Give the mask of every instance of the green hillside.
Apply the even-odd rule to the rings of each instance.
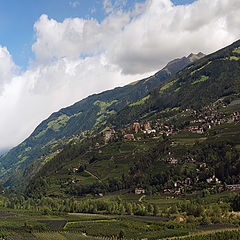
[[[96,135],[85,140],[81,143],[67,145],[65,149],[45,165],[32,180],[27,189],[27,195],[33,197],[51,196],[63,198],[70,195],[79,197],[88,194],[102,194],[122,190],[134,191],[135,187],[144,187],[148,194],[154,194],[168,188],[175,192],[174,182],[178,182],[185,191],[194,191],[209,187],[206,181],[214,175],[223,183],[228,184],[238,183],[240,171],[240,137],[240,129],[239,116],[232,120],[233,113],[240,110],[240,105],[236,105],[233,110],[231,104],[224,108],[225,104],[221,103],[214,108],[206,109],[204,108],[195,113],[194,110],[187,111],[176,111],[173,116],[169,115],[159,120],[151,120],[149,123],[156,132],[148,134],[141,131],[137,133],[131,128],[124,128],[116,131],[106,145],[103,134]],[[196,122],[204,116],[210,119],[203,123]],[[203,134],[194,129],[205,128]],[[124,138],[128,134],[135,137],[130,139]],[[223,114],[219,116],[218,111],[219,109]],[[178,123],[173,127],[174,120]]]
[[[219,51],[201,59],[196,63],[194,63],[187,68],[168,79],[152,90],[147,100],[142,104],[132,104],[125,107],[115,115],[110,118],[109,122],[115,127],[119,127],[135,121],[140,120],[166,109],[171,109],[180,107],[181,109],[190,108],[197,109],[221,99],[222,99],[227,103],[233,99],[239,97],[240,89],[240,53],[239,55],[240,40]]]
[[[207,56],[160,83],[142,97],[124,104],[115,113],[107,114],[102,122],[80,136],[76,135],[68,135],[46,146],[46,152],[26,166],[23,172],[17,171],[6,181],[6,186],[16,186],[16,180],[32,177],[24,192],[15,194],[6,189],[0,196],[0,206],[16,214],[14,218],[3,212],[2,216],[10,216],[1,223],[3,235],[47,238],[72,239],[77,233],[80,238],[143,239],[238,239],[240,222],[239,214],[240,208],[240,101],[240,53],[239,49],[240,41],[211,55]],[[90,112],[77,112],[72,109],[72,115],[68,112],[73,106],[53,115],[43,123],[45,128],[38,127],[33,134],[38,140],[48,136],[48,132],[61,132],[70,127],[69,122]],[[89,106],[96,110],[96,117],[112,109],[119,99],[101,100],[95,98]],[[32,148],[25,146],[25,153],[32,154]],[[25,223],[19,221],[23,216]],[[169,65],[164,71],[169,71]]]
[[[124,87],[121,87],[90,96],[80,101],[69,107],[62,109],[58,112],[52,114],[47,120],[43,121],[25,141],[5,154],[0,159],[0,179],[5,182],[5,186],[13,186],[17,188],[23,188],[29,180],[44,164],[58,153],[63,147],[66,144],[74,139],[80,139],[80,138],[98,131],[106,123],[106,119],[120,110],[128,104],[143,100],[153,88],[173,74],[187,66],[189,63],[202,57],[202,54],[194,55],[191,54],[188,58],[177,59],[169,64],[162,70],[158,72],[153,76],[133,83]],[[192,56],[195,56],[194,60]]]
[[[178,181],[185,191],[195,191],[210,187],[207,183],[208,179],[215,183],[219,181],[226,184],[234,184],[239,182],[240,150],[239,100],[240,80],[240,61],[232,60],[233,56],[237,57],[240,41],[202,59],[161,83],[151,91],[149,95],[139,101],[130,104],[111,117],[108,123],[112,124],[113,132],[107,142],[104,132],[91,136],[79,143],[67,145],[64,150],[47,163],[32,180],[27,189],[27,194],[31,196],[42,195],[63,197],[67,195],[80,196],[87,194],[97,194],[127,189],[131,191],[136,187],[143,187],[150,193],[154,193],[168,189],[174,190],[173,183]]]

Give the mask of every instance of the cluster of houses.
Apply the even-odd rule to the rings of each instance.
[[[143,124],[141,124],[137,122],[136,122],[134,123],[133,123],[132,127],[124,128],[125,129],[120,129],[121,134],[122,134],[124,139],[129,140],[135,140],[135,134],[141,132],[145,134],[153,134],[154,137],[157,132],[157,131],[161,134],[165,133],[168,135],[172,134],[173,132],[172,128],[168,126],[163,126],[162,125],[161,130],[155,126],[154,128],[152,127],[151,126],[150,122],[147,122]],[[114,137],[116,133],[117,132],[113,129],[108,128],[108,129],[104,131],[105,144],[106,143],[110,140],[110,139]],[[133,130],[133,134],[132,132]]]
[[[175,182],[173,188],[167,188],[163,190],[163,194],[167,194],[178,195],[185,193],[186,189],[187,186],[191,185],[192,180],[190,178],[186,178],[183,182]],[[219,185],[213,185],[210,189],[212,189],[212,190],[217,188],[220,190],[230,190],[228,191],[240,190],[240,184],[226,185],[220,185],[218,184],[222,183],[216,179],[218,178],[215,178],[215,182]],[[145,194],[145,189],[143,188],[135,188],[135,193],[136,195]]]
[[[169,119],[167,118],[162,119],[158,119],[154,122],[150,122],[148,121],[144,123],[134,122],[132,126],[128,127],[129,128],[119,129],[125,139],[130,140],[135,140],[135,134],[141,132],[145,134],[153,134],[153,138],[157,134],[166,134],[166,136],[177,134],[179,132],[190,132],[200,134],[204,134],[208,130],[217,125],[228,123],[232,123],[240,120],[240,112],[234,112],[230,115],[226,116],[224,113],[215,111],[214,109],[209,106],[205,106],[206,112],[199,112],[195,110],[191,109],[186,109],[181,112],[181,116],[188,116],[192,118],[188,126],[182,129],[178,129],[173,125],[168,123]],[[115,130],[108,128],[104,133],[105,139],[105,143],[116,134]]]
[[[132,129],[135,133],[141,132],[140,131],[144,133],[150,134],[151,133],[156,133],[156,130],[151,128],[150,124],[148,121],[146,124],[142,124],[135,122],[132,127],[127,128],[123,129],[120,130],[121,134],[122,134],[124,139],[129,140],[135,140],[135,137],[133,133],[131,133]],[[117,137],[115,129],[107,128],[104,132],[105,143],[107,143],[111,138],[116,137]]]
[[[104,134],[105,138],[105,142],[107,142],[111,137],[115,135],[115,133],[116,133],[114,129],[107,128],[109,129],[105,130]]]
[[[169,152],[169,155],[170,157],[167,158],[162,160],[169,164],[173,164],[184,163],[192,164],[196,164],[197,162],[194,158],[190,157],[186,157],[186,158],[181,160],[181,162],[178,158],[172,157],[174,156],[170,156],[171,155],[171,152]],[[201,168],[201,165],[200,166]]]
[[[191,178],[187,178],[182,181],[180,181],[174,182],[173,188],[167,188],[163,190],[163,193],[166,194],[170,194],[179,195],[184,193],[186,189],[187,186],[191,185],[192,181]]]
[[[133,125],[133,127],[132,127],[136,134],[137,133],[140,131],[141,131],[146,134],[156,133],[156,131],[154,128],[153,130],[149,122],[144,123],[146,124],[141,124],[137,122],[136,121]]]
[[[226,123],[230,123],[228,124],[238,121],[240,118],[240,113],[236,112],[234,112],[229,116],[227,116],[221,112],[220,113],[218,112],[213,111],[208,114],[202,114],[202,113],[197,116],[196,119],[191,121],[190,123],[196,125],[194,126],[190,126],[187,130],[195,133],[202,134],[207,130],[212,128],[213,126],[220,125]]]
[[[166,159],[166,162],[170,164],[178,164],[179,160],[178,159],[173,157],[170,157]]]
[[[164,195],[165,194],[169,194],[178,195],[182,194],[186,191],[186,187],[190,185],[192,180],[190,178],[186,178],[183,182],[175,182],[173,188],[167,188],[163,190]],[[211,185],[211,188],[210,186],[209,190],[213,190],[217,188],[220,190],[226,190],[231,191],[240,190],[240,184],[236,184],[226,185],[221,184],[221,181],[220,181],[214,176],[208,179],[207,180],[208,184],[213,183],[217,185]]]

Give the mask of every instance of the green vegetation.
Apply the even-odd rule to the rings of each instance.
[[[239,143],[240,126],[238,122],[217,125],[203,133],[175,130],[176,133],[168,137],[160,133],[150,134],[145,134],[141,132],[135,134],[135,140],[125,140],[121,133],[116,130],[113,137],[105,144],[104,136],[101,134],[91,137],[80,143],[67,145],[62,152],[58,154],[51,160],[46,163],[32,180],[28,187],[26,192],[28,196],[35,197],[49,196],[64,197],[68,195],[75,196],[81,196],[89,194],[104,194],[121,190],[128,190],[132,191],[137,187],[141,186],[147,189],[148,193],[154,194],[168,188],[173,188],[174,182],[180,182],[181,184],[189,178],[192,184],[188,187],[185,183],[184,189],[191,192],[197,190],[208,187],[206,180],[214,175],[223,183],[228,184],[233,184],[238,183],[239,177]],[[187,117],[185,113],[179,113],[175,115],[180,109],[176,109],[173,111],[164,111],[164,114],[173,114],[174,117],[168,119],[167,125],[174,126],[179,129],[186,129],[190,124],[191,111]],[[178,164],[168,164],[169,157],[177,159]],[[208,165],[207,169],[200,166],[203,164]],[[207,117],[210,113],[205,113]]]
[[[240,48],[238,47],[234,49],[233,52],[234,53],[240,54]]]
[[[98,100],[94,102],[94,106],[95,105],[100,107],[100,112],[97,114],[100,115],[108,112],[107,109],[109,107],[114,104],[118,102],[117,100],[113,100],[113,101],[109,103],[98,101],[100,100]]]
[[[0,158],[1,175],[4,185],[0,185],[0,219],[0,234],[6,237],[65,239],[95,239],[99,238],[118,239],[161,239],[181,237],[181,239],[211,239],[238,238],[240,222],[240,185],[240,101],[240,61],[236,61],[240,42],[236,42],[230,46],[206,57],[170,77],[168,73],[172,63],[166,69],[149,78],[127,86],[91,96],[69,107],[53,114],[38,126],[30,137],[17,147]],[[216,232],[228,229],[232,231]]]
[[[201,78],[193,82],[192,85],[202,82],[203,82],[209,79],[209,77],[204,75],[202,75]]]
[[[160,93],[172,86],[178,81],[176,80],[173,81],[168,83],[162,87],[160,89]]]
[[[178,240],[182,239],[187,240],[223,240],[227,239],[236,240],[240,238],[240,231],[236,231],[237,230],[233,231],[226,231],[220,232],[209,234],[197,236],[188,237],[180,238],[175,238],[172,240]]]
[[[66,143],[75,141],[75,137],[72,135],[78,136],[80,140],[82,133],[85,136],[100,131],[105,127],[107,118],[117,112],[125,106],[129,104],[137,102],[146,97],[153,88],[170,76],[164,69],[151,77],[140,81],[133,85],[129,85],[101,93],[90,96],[80,101],[69,107],[62,109],[58,112],[54,113],[46,120],[41,123],[30,136],[24,142],[7,153],[0,157],[0,180],[4,182],[6,186],[13,187],[19,189],[25,188],[33,174],[39,170],[39,166],[46,161],[44,157],[50,153],[53,153],[62,148]],[[175,71],[180,70],[186,66],[186,63],[175,67]],[[25,152],[25,149],[29,149],[31,147],[31,151]],[[17,158],[17,156],[21,156],[21,158]],[[27,167],[28,171],[24,171]]]
[[[239,199],[239,195],[227,192],[219,193],[211,193],[203,191],[197,194],[187,194],[183,196],[177,196],[173,199],[166,195],[148,195],[143,202],[139,202],[140,197],[133,194],[119,192],[102,198],[97,197],[90,199],[83,198],[77,199],[72,198],[63,200],[50,198],[32,199],[19,195],[12,194],[7,196],[1,197],[0,228],[5,235],[9,237],[23,237],[27,239],[39,237],[50,237],[53,239],[72,239],[73,235],[77,239],[101,237],[114,238],[124,235],[124,239],[137,239],[141,238],[160,239],[181,236],[187,236],[183,239],[199,239],[206,239],[202,237],[222,236],[220,234],[230,234],[224,236],[234,236],[238,231],[232,231],[217,233],[213,232],[226,229],[235,229],[239,227],[240,221],[238,214],[231,213],[232,209],[231,206]],[[190,235],[195,235],[197,231],[205,235],[188,237]],[[211,235],[207,234],[211,231]]]
[[[213,62],[211,61],[208,62],[208,63],[201,67],[197,69],[190,73],[191,76],[195,74],[197,72],[203,69],[207,66]]]
[[[174,92],[177,92],[182,88],[180,87],[176,89],[175,88]]]
[[[149,99],[150,96],[149,95],[139,101],[129,105],[130,107],[133,106],[140,105],[144,103],[147,99]]]
[[[240,59],[240,57],[232,56],[230,58],[231,62],[232,60],[237,61]]]

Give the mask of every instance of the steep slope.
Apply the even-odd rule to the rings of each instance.
[[[188,57],[184,57],[180,59],[176,59],[168,63],[164,69],[163,69],[172,74],[177,73],[179,70],[184,68],[188,65],[202,58],[207,55],[200,52],[197,54],[195,54],[191,53]]]
[[[9,150],[3,150],[5,149],[1,150],[0,151],[0,157],[8,151]]]
[[[89,134],[88,130],[92,132],[96,131],[105,123],[107,118],[120,110],[126,105],[140,100],[147,96],[149,92],[161,82],[168,78],[170,75],[175,73],[187,66],[193,59],[196,60],[202,57],[202,54],[195,55],[191,54],[188,58],[185,57],[171,62],[162,70],[158,72],[153,76],[133,83],[126,86],[117,88],[87,97],[87,98],[80,101],[69,107],[62,109],[58,112],[52,114],[47,120],[43,121],[25,141],[4,155],[0,159],[0,179],[4,182],[6,186],[11,186],[24,187],[28,181],[45,162],[50,160],[42,157],[50,152],[54,153],[62,147],[73,135],[84,134]],[[35,163],[31,163],[34,159]]]
[[[189,108],[193,108],[197,109],[221,99],[225,101],[229,101],[233,98],[238,98],[240,91],[240,40],[217,52],[203,58],[182,71],[171,77],[152,90],[149,96],[145,101],[138,104],[131,104],[125,107],[115,115],[108,121],[115,127],[119,127],[137,120],[140,120],[155,114],[165,109],[182,108],[180,109]]]
[[[27,187],[26,192],[29,196],[36,197],[46,196],[64,197],[68,195],[79,196],[86,194],[102,194],[124,189],[132,190],[136,187],[144,187],[148,193],[163,192],[164,189],[173,193],[181,188],[189,192],[213,188],[218,183],[225,183],[225,186],[239,183],[240,169],[240,53],[240,40],[231,45],[194,63],[168,79],[162,82],[149,93],[148,97],[130,104],[111,117],[108,124],[112,123],[113,133],[111,139],[105,145],[104,134],[99,134],[88,138],[81,143],[68,145],[63,151],[50,161],[40,170]]]
[[[240,124],[238,120],[233,123],[226,123],[219,126],[214,126],[210,129],[206,130],[204,134],[198,134],[179,129],[172,135],[164,138],[160,131],[157,128],[152,120],[151,124],[157,132],[154,134],[130,133],[134,135],[134,140],[121,138],[121,131],[117,131],[111,142],[105,144],[101,135],[87,139],[82,143],[74,145],[70,145],[43,167],[31,181],[26,190],[27,195],[33,197],[40,197],[47,196],[64,198],[68,196],[80,196],[88,194],[103,194],[120,190],[126,189],[134,191],[135,187],[144,187],[148,193],[162,192],[166,188],[173,188],[174,182],[184,183],[186,179],[193,184],[189,184],[189,189],[194,190],[201,190],[207,187],[207,180],[214,175],[222,182],[229,184],[239,183],[240,165],[240,141],[239,137],[240,131]],[[178,122],[182,124],[181,117],[187,113],[184,112],[176,116]],[[192,112],[188,112],[188,117],[191,117]],[[165,122],[165,126],[171,126],[169,123]],[[123,130],[129,133],[128,127]],[[205,111],[201,109],[200,115]],[[210,112],[205,112],[207,117]],[[207,165],[207,170],[202,166]],[[240,109],[240,105],[238,105],[238,112]],[[198,182],[194,181],[199,178]]]

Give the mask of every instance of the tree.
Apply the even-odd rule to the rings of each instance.
[[[121,229],[118,237],[119,239],[123,239],[125,235],[125,232]]]
[[[159,208],[155,203],[154,206],[154,211],[153,212],[154,216],[158,216],[160,212],[159,209]]]
[[[232,207],[234,211],[240,211],[240,195],[238,194],[239,195],[234,195],[236,196],[232,199],[231,203],[231,207]]]

